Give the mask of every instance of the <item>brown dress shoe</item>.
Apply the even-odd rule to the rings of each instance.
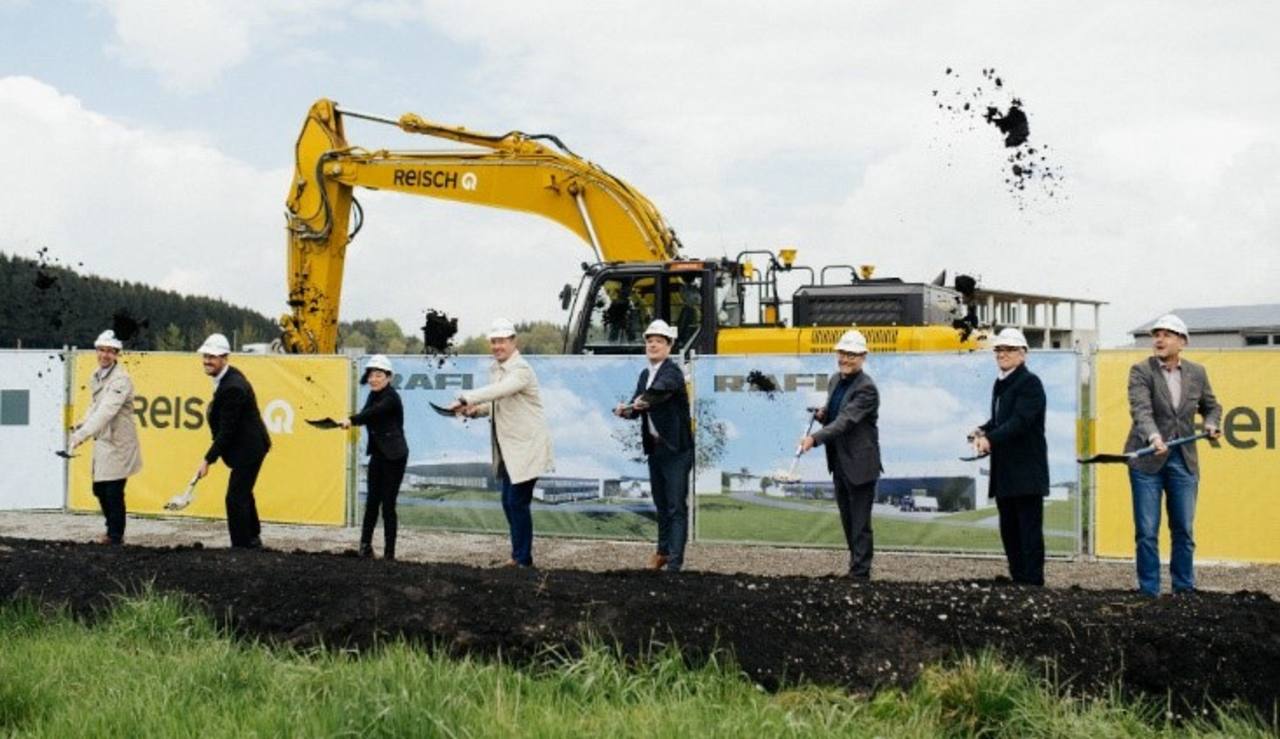
[[[650,570],[661,570],[668,563],[668,556],[658,553],[654,553],[650,557],[646,568]]]
[[[104,545],[110,545],[114,543],[108,535],[104,534],[99,537],[95,539],[93,543]]]

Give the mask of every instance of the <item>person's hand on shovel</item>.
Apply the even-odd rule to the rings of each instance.
[[[201,479],[208,475],[209,467],[208,461],[202,460],[196,472],[196,479]]]
[[[802,454],[810,450],[816,446],[815,438],[811,435],[805,435],[800,439],[798,450],[798,454]]]
[[[351,428],[352,424],[349,418],[345,418],[338,421],[338,425],[341,429],[348,430]]]

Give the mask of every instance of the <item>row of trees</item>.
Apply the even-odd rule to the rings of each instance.
[[[114,327],[118,334],[129,337],[124,343],[129,350],[192,351],[211,333],[220,332],[234,338],[238,346],[248,343],[272,341],[279,333],[276,322],[256,312],[213,298],[188,296],[138,283],[79,274],[75,269],[42,261],[0,253],[0,347],[60,348],[65,345],[88,347],[102,330]]]
[[[102,330],[113,327],[122,336],[127,336],[126,348],[136,351],[194,351],[210,333],[225,333],[238,351],[245,344],[271,342],[280,336],[277,322],[255,311],[212,298],[188,296],[142,284],[81,274],[71,267],[48,263],[43,252],[40,260],[0,253],[0,347],[59,348],[65,345],[87,347]],[[425,351],[421,335],[407,334],[392,318],[354,320],[339,323],[339,347],[389,354],[419,354]],[[554,354],[563,351],[563,326],[550,322],[536,321],[517,324],[521,350],[527,354]],[[458,354],[487,354],[490,348],[483,333],[453,342]]]
[[[415,335],[406,335],[398,323],[389,318],[377,319],[365,319],[339,323],[339,348],[343,350],[363,350],[368,353],[399,354],[419,354],[424,352],[424,343],[422,337]],[[520,351],[525,354],[557,354],[563,351],[564,327],[551,322],[534,321],[516,324]],[[459,354],[489,354],[489,343],[484,333],[453,341],[454,350]]]

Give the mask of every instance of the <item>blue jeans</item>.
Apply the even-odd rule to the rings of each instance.
[[[512,483],[504,463],[500,469],[502,485],[502,505],[509,527],[512,548],[511,559],[521,566],[533,566],[532,556],[533,526],[530,508],[533,490],[536,484],[537,477],[517,484]]]
[[[674,452],[659,444],[648,458],[651,492],[657,514],[658,536],[656,552],[668,558],[666,566],[669,571],[680,571],[683,565],[683,558],[688,532],[688,509],[689,475],[694,459],[694,451]]]
[[[1193,555],[1194,551],[1193,524],[1199,479],[1188,471],[1180,448],[1172,448],[1165,464],[1157,473],[1146,473],[1130,467],[1129,472],[1132,491],[1133,510],[1136,532],[1136,563],[1139,588],[1145,594],[1155,596],[1160,593],[1160,563],[1158,545],[1161,496],[1164,492],[1172,543],[1170,573],[1174,592],[1194,590]]]

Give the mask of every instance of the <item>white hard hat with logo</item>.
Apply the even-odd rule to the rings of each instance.
[[[658,335],[667,338],[674,343],[678,334],[677,328],[671,326],[664,320],[659,319],[652,321],[645,330],[644,335],[646,339],[651,335]]]
[[[835,346],[835,351],[856,354],[864,354],[868,352],[867,342],[863,334],[857,330],[848,330],[842,335]]]
[[[111,348],[118,351],[122,350],[123,346],[122,342],[117,338],[113,330],[109,329],[102,332],[97,338],[94,343],[94,348]]]
[[[1176,333],[1183,337],[1185,341],[1190,339],[1186,324],[1179,317],[1171,313],[1162,316],[1152,325],[1150,332],[1153,334],[1158,330],[1162,329]]]
[[[201,355],[224,356],[230,353],[231,349],[227,338],[222,333],[214,333],[208,337],[197,351]]]
[[[999,332],[992,343],[992,348],[1001,347],[1008,347],[1024,349],[1030,349],[1027,341],[1022,331],[1016,328],[1008,327]]]
[[[505,338],[514,337],[516,334],[515,326],[509,319],[503,318],[495,318],[487,335],[487,339]]]

